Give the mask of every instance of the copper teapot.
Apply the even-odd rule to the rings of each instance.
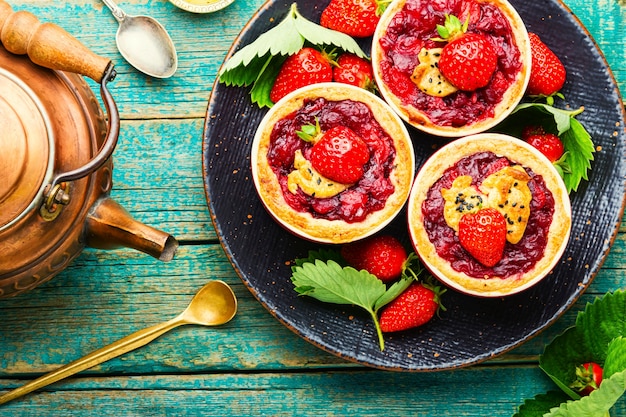
[[[105,249],[127,247],[139,250],[164,261],[171,260],[178,246],[177,240],[168,234],[138,222],[109,196],[112,185],[112,154],[116,146],[120,127],[118,109],[106,85],[117,76],[112,62],[93,53],[59,26],[51,23],[41,23],[31,12],[15,11],[6,2],[0,0],[0,294],[0,298],[21,294],[50,279],[66,267],[86,246]],[[100,84],[101,98],[107,112],[106,118],[97,99],[83,76],[87,76]]]

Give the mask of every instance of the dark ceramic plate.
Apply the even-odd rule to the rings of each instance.
[[[556,321],[587,287],[598,271],[616,235],[624,208],[626,165],[624,158],[626,139],[623,127],[625,116],[615,81],[603,57],[589,34],[567,8],[557,0],[537,2],[514,0],[513,4],[524,20],[529,30],[538,33],[548,45],[558,52],[568,71],[568,80],[563,91],[571,108],[586,107],[578,118],[591,134],[598,149],[589,180],[572,196],[573,226],[569,247],[554,272],[539,284],[517,295],[496,299],[478,299],[449,290],[445,296],[446,312],[423,327],[400,334],[386,335],[386,348],[381,353],[371,319],[358,308],[321,303],[308,297],[298,297],[290,280],[291,271],[287,261],[307,255],[308,250],[320,247],[294,237],[276,224],[263,208],[258,198],[251,178],[249,152],[256,127],[266,112],[251,104],[247,89],[230,87],[216,82],[209,102],[203,145],[203,172],[209,208],[219,237],[230,260],[246,286],[267,310],[291,330],[318,347],[346,359],[376,368],[415,371],[448,369],[477,363],[503,353],[519,345]],[[259,10],[235,41],[229,54],[250,43],[285,15],[292,1],[270,0]],[[416,150],[416,162],[418,169],[432,151],[432,139],[412,130]],[[327,1],[302,1],[298,2],[300,13],[316,22]],[[405,240],[409,248],[405,217],[403,212],[387,229]],[[366,52],[370,48],[366,40],[362,45]]]

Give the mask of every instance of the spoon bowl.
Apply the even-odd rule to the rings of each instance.
[[[176,72],[178,64],[176,48],[165,28],[156,19],[146,16],[133,16],[127,14],[111,0],[103,0],[104,4],[108,7],[119,24],[116,36],[117,47],[124,59],[137,69],[147,75],[157,78],[169,78]]]
[[[187,324],[192,324],[208,326],[217,326],[227,323],[235,316],[237,309],[237,300],[231,288],[225,282],[218,280],[209,282],[197,292],[186,309],[180,314],[171,320],[140,330],[113,343],[97,350],[56,370],[42,376],[22,386],[0,396],[0,405],[48,385],[143,346],[176,327]]]

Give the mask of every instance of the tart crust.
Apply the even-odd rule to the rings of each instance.
[[[531,146],[520,140],[506,135],[486,133],[462,138],[448,144],[435,153],[421,168],[415,180],[408,204],[408,225],[413,246],[425,265],[433,275],[449,286],[460,291],[474,295],[488,297],[508,295],[519,292],[537,283],[551,271],[562,256],[569,238],[571,226],[571,209],[569,197],[561,178],[548,159]],[[438,255],[435,246],[431,242],[423,226],[422,205],[426,198],[428,191],[447,169],[455,165],[460,159],[486,150],[507,158],[517,164],[531,169],[534,173],[542,176],[544,181],[554,198],[554,213],[550,227],[544,254],[529,271],[506,277],[475,278],[453,269],[449,262]]]
[[[299,89],[288,95],[273,106],[260,123],[254,139],[251,155],[252,174],[256,189],[264,206],[277,222],[291,232],[305,239],[323,243],[331,243],[336,244],[349,242],[366,237],[380,230],[394,218],[404,206],[408,198],[415,172],[415,164],[413,146],[407,130],[403,122],[388,106],[384,101],[363,89],[344,84],[333,82],[317,84]],[[396,153],[390,178],[394,186],[394,192],[389,196],[385,205],[382,209],[372,212],[361,222],[350,223],[343,220],[330,220],[314,217],[310,214],[297,211],[286,202],[277,177],[268,163],[267,157],[272,129],[277,122],[302,107],[305,100],[321,97],[329,101],[352,100],[362,102],[369,106],[375,119],[392,139]]]
[[[445,137],[460,137],[479,133],[485,131],[494,126],[507,117],[524,96],[530,75],[531,61],[530,43],[525,25],[518,13],[506,0],[477,0],[481,3],[490,3],[496,5],[508,19],[515,42],[520,52],[522,66],[515,80],[506,91],[494,110],[494,117],[483,119],[468,125],[459,127],[438,125],[430,120],[426,113],[411,105],[407,105],[397,96],[392,92],[383,80],[380,63],[385,59],[384,52],[380,46],[379,41],[385,34],[389,24],[398,12],[402,10],[407,0],[396,0],[389,5],[381,17],[372,41],[372,62],[376,83],[383,97],[400,116],[405,121],[416,128],[430,134]]]

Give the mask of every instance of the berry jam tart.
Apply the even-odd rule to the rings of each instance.
[[[537,283],[551,271],[560,259],[568,242],[571,226],[571,208],[568,194],[562,179],[548,159],[530,145],[518,139],[500,134],[483,133],[455,140],[441,148],[430,157],[418,172],[409,199],[407,212],[410,236],[416,252],[433,275],[452,288],[472,295],[492,297],[517,293]]]
[[[528,33],[519,15],[506,0],[448,0],[433,2],[429,0],[396,0],[388,7],[379,22],[372,43],[372,61],[375,79],[382,96],[407,123],[429,134],[445,137],[459,137],[482,132],[494,126],[508,116],[524,95],[530,75],[531,55]]]
[[[261,200],[267,210],[278,223],[296,235],[308,240],[324,243],[345,243],[364,238],[380,230],[394,218],[407,202],[415,171],[415,162],[412,142],[403,122],[383,100],[363,89],[340,83],[320,83],[299,89],[283,98],[270,109],[259,125],[252,145],[251,162],[254,183]]]

